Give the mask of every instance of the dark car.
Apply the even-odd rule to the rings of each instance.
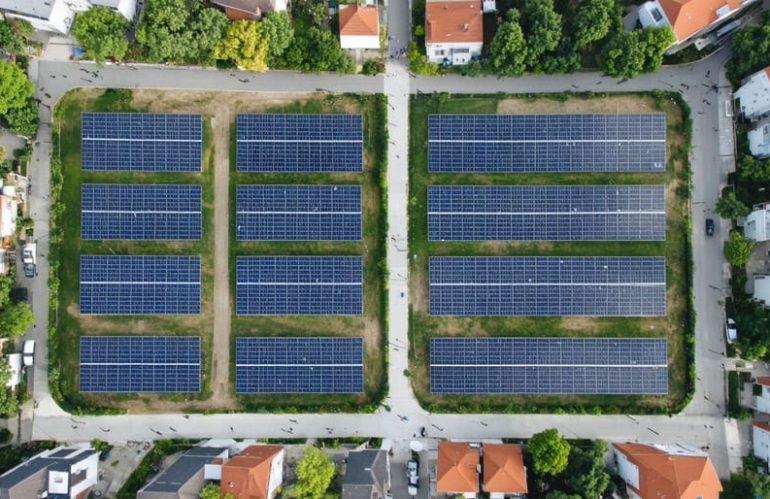
[[[706,233],[709,237],[714,235],[714,226],[715,228],[714,220],[710,218],[707,218],[705,222]]]

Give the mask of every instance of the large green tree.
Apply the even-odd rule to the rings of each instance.
[[[522,25],[527,43],[527,62],[530,68],[536,69],[540,67],[543,54],[555,50],[561,41],[562,33],[562,17],[555,9],[553,0],[528,0],[525,4],[522,11]]]
[[[333,464],[329,458],[319,449],[315,447],[309,447],[305,451],[302,457],[298,462],[296,468],[296,480],[293,489],[293,495],[296,497],[316,499],[322,498],[330,485],[335,473],[335,469]]]
[[[0,50],[10,53],[19,55],[24,53],[27,43],[25,35],[18,30],[19,22],[17,21],[12,24],[10,19],[6,19],[4,20],[0,20]]]
[[[639,31],[639,40],[644,52],[645,58],[642,71],[648,73],[656,71],[662,64],[665,50],[675,42],[676,38],[670,26],[664,26],[662,27],[646,27]]]
[[[723,190],[720,198],[717,203],[714,211],[721,217],[730,220],[745,216],[750,213],[750,209],[736,197],[735,191],[730,188]]]
[[[759,24],[750,24],[735,32],[731,38],[731,50],[733,55],[727,65],[728,75],[732,82],[736,84],[751,73],[770,65],[770,11],[765,11]]]
[[[34,86],[22,69],[13,63],[0,58],[0,115],[6,115],[10,109],[23,107],[32,96],[34,91]]]
[[[740,349],[741,357],[748,360],[754,360],[766,357],[770,343],[770,329],[768,326],[768,315],[767,310],[762,302],[752,300],[740,299],[736,299],[735,304],[736,312],[734,316],[738,333],[737,343]]]
[[[515,9],[510,9],[506,15],[506,20],[498,29],[489,47],[489,54],[490,62],[496,73],[502,75],[510,76],[523,74],[526,68],[525,62],[527,58],[527,44],[521,27],[519,23],[519,12]]]
[[[71,32],[85,51],[85,55],[93,59],[97,64],[101,64],[110,56],[120,59],[124,57],[128,48],[127,32],[129,25],[128,20],[121,14],[105,7],[97,6],[76,15]]]
[[[267,69],[266,58],[268,49],[266,40],[262,33],[260,23],[252,20],[240,20],[230,24],[224,37],[215,48],[213,54],[216,59],[232,61],[240,68],[252,71],[263,71]]]
[[[291,21],[286,11],[275,11],[269,13],[261,19],[261,30],[267,44],[267,62],[268,66],[272,66],[276,64],[278,60],[291,43],[294,37],[294,30]]]
[[[766,182],[770,181],[770,159],[762,160],[755,157],[749,154],[744,154],[742,158],[738,161],[737,168],[738,173],[741,178],[753,182]]]
[[[28,303],[24,302],[16,302],[8,305],[0,311],[0,337],[7,337],[14,338],[20,336],[31,326],[34,321],[34,316]]]
[[[737,230],[731,230],[729,238],[724,244],[724,254],[729,263],[736,267],[741,267],[745,266],[749,259],[754,245],[753,241],[747,238]]]
[[[611,29],[613,20],[613,15],[616,5],[614,0],[586,0],[580,3],[573,22],[573,31],[572,38],[576,48],[583,48],[606,37]]]
[[[294,39],[284,54],[284,58],[290,68],[308,71],[326,71],[349,72],[353,69],[353,63],[340,47],[338,37],[329,30],[322,30],[315,27],[311,27],[295,34]]]
[[[9,109],[5,116],[11,130],[17,134],[29,138],[33,136],[37,131],[39,123],[37,111],[37,104],[35,100],[31,98],[27,100],[26,105],[22,107]]]
[[[4,359],[0,359],[0,415],[5,416],[13,416],[17,414],[18,410],[18,398],[15,392],[5,386],[11,377],[11,370],[8,361]]]
[[[603,458],[608,449],[607,444],[602,440],[595,440],[586,448],[575,446],[571,447],[568,460],[568,465],[562,476],[573,492],[584,498],[595,498],[602,497],[610,482],[610,476],[605,467]]]
[[[527,450],[532,458],[533,468],[536,473],[542,475],[555,475],[560,473],[566,469],[570,452],[570,444],[560,435],[556,429],[548,429],[533,435],[527,442]]]
[[[623,31],[613,36],[608,43],[604,46],[601,61],[601,68],[609,75],[615,77],[622,77],[633,78],[643,71],[645,64],[645,56],[644,47],[641,45],[637,31]]]

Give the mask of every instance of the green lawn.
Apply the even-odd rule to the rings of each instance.
[[[436,412],[473,412],[496,411],[519,412],[666,412],[678,409],[690,390],[688,335],[690,322],[689,233],[689,205],[687,189],[677,187],[686,182],[686,161],[681,161],[683,145],[687,139],[682,135],[682,111],[675,102],[662,97],[638,96],[650,106],[667,112],[669,163],[665,174],[634,173],[538,174],[481,174],[427,173],[427,116],[434,113],[467,113],[494,114],[503,100],[519,100],[523,103],[530,103],[538,98],[512,95],[475,96],[435,94],[412,97],[410,120],[410,204],[409,235],[410,267],[410,372],[413,388],[424,407]],[[667,267],[667,317],[440,317],[428,315],[427,261],[431,255],[665,255]],[[573,336],[648,337],[665,336],[669,338],[669,378],[670,392],[668,396],[525,396],[521,395],[459,396],[440,396],[429,393],[428,343],[431,336]],[[428,242],[427,237],[427,184],[658,184],[667,183],[667,240],[663,242]],[[596,97],[612,100],[612,96],[569,96],[571,110]],[[567,101],[567,96],[550,96],[555,101]]]

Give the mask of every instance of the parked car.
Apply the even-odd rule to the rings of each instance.
[[[714,220],[710,218],[706,218],[705,224],[706,232],[707,236],[713,236],[714,234],[715,227]]]
[[[419,486],[419,462],[413,459],[407,463],[406,470],[407,477],[408,483],[408,492],[409,496],[416,496],[418,492]]]
[[[34,340],[26,340],[23,345],[23,364],[26,368],[32,366],[34,362],[35,342]]]
[[[727,318],[726,322],[725,327],[726,336],[728,343],[733,343],[737,338],[737,326],[735,321],[731,318]]]
[[[28,278],[32,278],[35,277],[36,271],[36,243],[31,243],[24,246],[22,254],[22,259],[24,271],[24,275]]]

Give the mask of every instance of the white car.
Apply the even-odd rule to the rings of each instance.
[[[733,343],[737,338],[737,326],[735,322],[732,318],[727,318],[725,328],[726,326],[726,335],[728,343]]]
[[[34,361],[35,341],[33,340],[26,340],[23,345],[23,363],[24,367],[29,367],[33,365]]]

